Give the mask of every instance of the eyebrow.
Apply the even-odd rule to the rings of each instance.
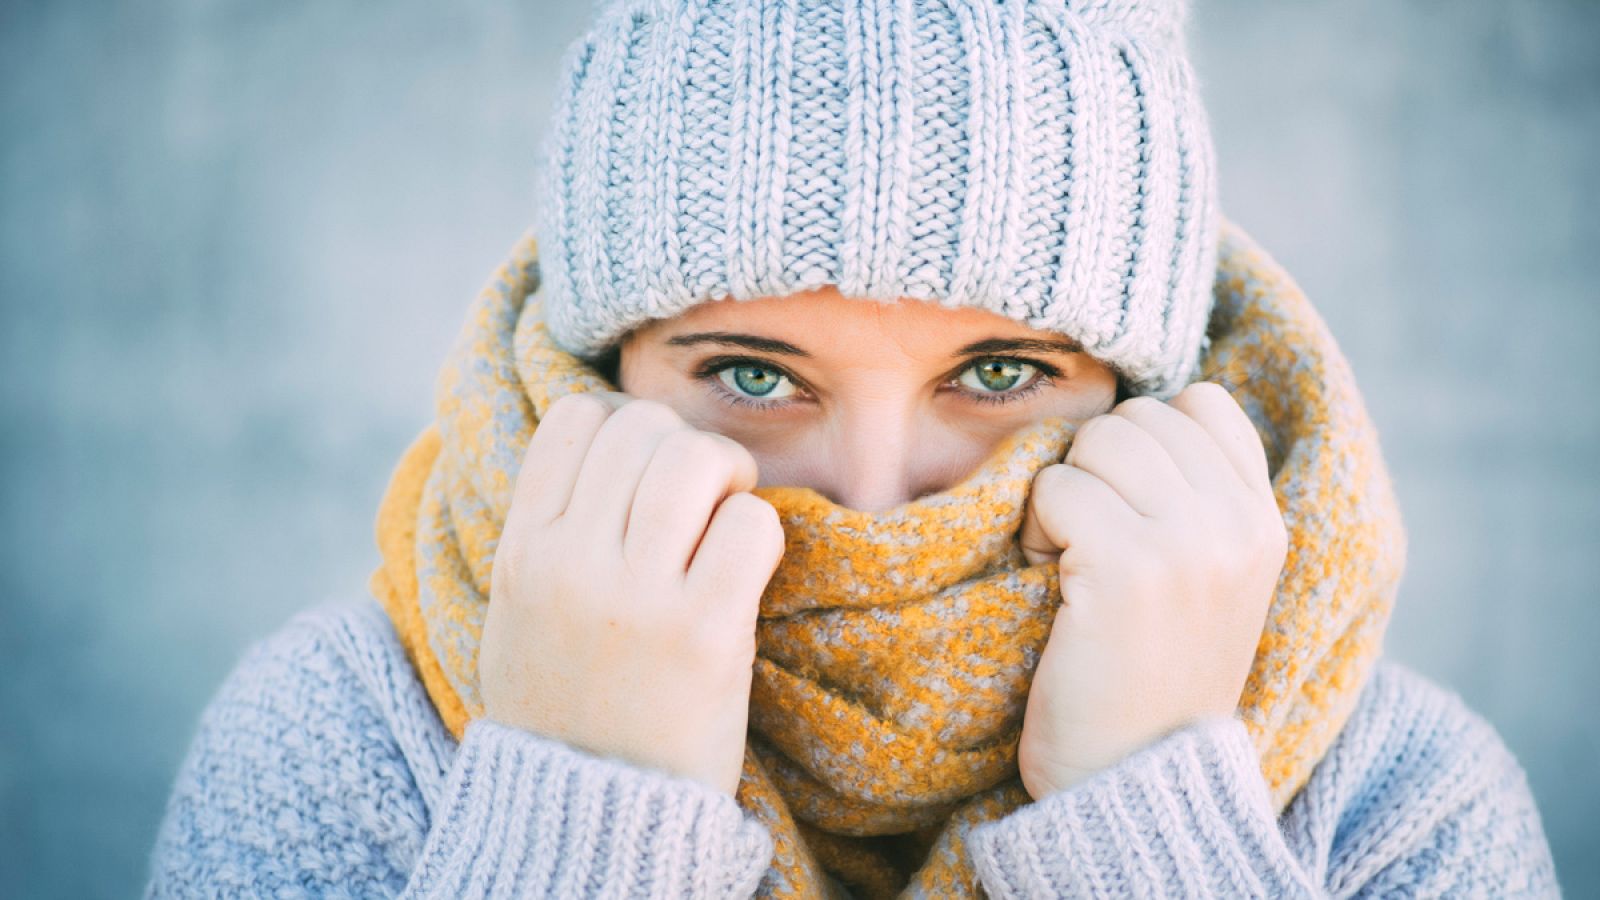
[[[718,331],[720,332],[699,332],[675,336],[668,339],[667,344],[677,346],[686,346],[703,343],[743,347],[752,350],[808,358],[812,357],[808,352],[792,344],[780,340],[752,335]]]
[[[739,333],[717,331],[690,333],[669,338],[665,343],[675,346],[690,346],[704,343],[741,347],[753,350],[810,359],[811,354],[801,348],[781,340]],[[1008,352],[1024,351],[1067,354],[1083,352],[1079,342],[1064,337],[1047,339],[1035,338],[989,338],[966,344],[953,355],[959,356],[985,354],[993,355]]]
[[[1083,352],[1081,344],[1074,340],[1063,337],[1046,339],[1034,338],[991,338],[977,341],[966,345],[958,351],[958,355],[981,354],[996,354],[1011,351],[1026,351],[1046,353],[1061,353],[1066,354]]]

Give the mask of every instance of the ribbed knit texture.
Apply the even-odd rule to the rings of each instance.
[[[592,29],[569,48],[543,158],[537,232],[544,251],[549,332],[567,351],[590,358],[634,326],[711,299],[777,296],[834,284],[844,296],[884,301],[907,298],[986,310],[1078,339],[1090,354],[1123,373],[1133,391],[1165,398],[1187,384],[1203,351],[1219,218],[1213,142],[1182,34],[1189,0],[1054,0],[1050,2],[867,0],[624,0],[605,4]]]
[[[1015,761],[1029,685],[1062,598],[1055,564],[1029,565],[1015,541],[1035,474],[1065,454],[1076,427],[1054,417],[1030,424],[1005,440],[963,482],[890,510],[866,512],[841,507],[807,487],[761,486],[754,491],[778,512],[787,548],[761,599],[750,702],[750,730],[737,800],[773,833],[777,854],[762,897],[810,897],[829,873],[870,900],[924,894],[948,898],[975,897],[978,885],[963,848],[970,829],[1027,802]],[[1205,375],[1228,388],[1260,432],[1290,546],[1237,709],[1257,749],[1273,802],[1281,807],[1306,779],[1343,724],[1378,654],[1403,565],[1405,536],[1376,436],[1350,369],[1314,308],[1280,267],[1231,222],[1226,222]],[[566,392],[614,387],[550,339],[539,314],[538,247],[526,233],[480,293],[436,384],[437,415],[402,456],[380,506],[376,530],[383,561],[371,580],[452,734],[483,713],[475,661],[501,528],[528,441],[551,402]]]
[[[745,898],[770,861],[773,845],[765,829],[723,795],[697,782],[603,758],[486,719],[472,723],[459,747],[438,717],[385,613],[370,598],[308,610],[248,650],[209,703],[177,775],[151,858],[147,898],[210,896],[332,897]],[[1549,846],[1523,772],[1494,728],[1450,693],[1398,663],[1378,664],[1344,730],[1281,819],[1274,818],[1248,736],[1237,719],[1209,719],[1153,743],[1108,770],[976,830],[968,847],[985,891],[996,900],[1054,897],[1335,897],[1366,896],[1559,897]]]

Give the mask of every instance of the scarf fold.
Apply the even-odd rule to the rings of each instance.
[[[971,829],[1030,802],[1017,774],[1016,752],[1029,685],[1061,598],[1055,564],[1029,566],[1016,543],[1033,474],[1064,456],[1075,428],[1064,419],[1045,419],[1013,433],[958,485],[885,512],[844,509],[805,487],[758,487],[780,513],[787,549],[761,601],[746,753],[736,801],[773,833],[776,855],[758,893],[763,897],[826,897],[829,875],[864,899],[917,893],[944,897],[981,896],[963,844]],[[1289,276],[1238,227],[1224,217],[1202,378],[1223,383],[1254,422],[1265,446],[1275,494],[1289,531],[1289,550],[1237,711],[1260,754],[1262,773],[1278,811],[1286,807],[1347,721],[1378,655],[1404,566],[1406,537],[1377,436],[1347,362],[1318,314]],[[537,244],[530,229],[479,293],[436,382],[436,417],[401,456],[381,503],[375,527],[382,560],[370,582],[446,726],[457,739],[483,710],[477,684],[476,651],[487,606],[493,557],[524,450],[542,414],[566,392],[617,389],[550,340],[539,313]]]

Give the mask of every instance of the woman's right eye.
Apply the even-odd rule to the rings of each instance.
[[[753,399],[770,400],[786,398],[796,392],[796,387],[787,375],[778,370],[764,366],[748,364],[734,364],[717,371],[718,379],[731,390],[739,394]]]

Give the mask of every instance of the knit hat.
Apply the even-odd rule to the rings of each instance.
[[[711,300],[773,297],[834,284],[843,296],[891,302],[904,298],[986,309],[1032,327],[1065,334],[1122,376],[1131,392],[1169,398],[1190,381],[1206,346],[1219,225],[1213,145],[1183,38],[1188,0],[604,0],[596,23],[567,50],[554,119],[545,144],[537,225],[548,330],[565,351],[592,361],[634,327]]]

